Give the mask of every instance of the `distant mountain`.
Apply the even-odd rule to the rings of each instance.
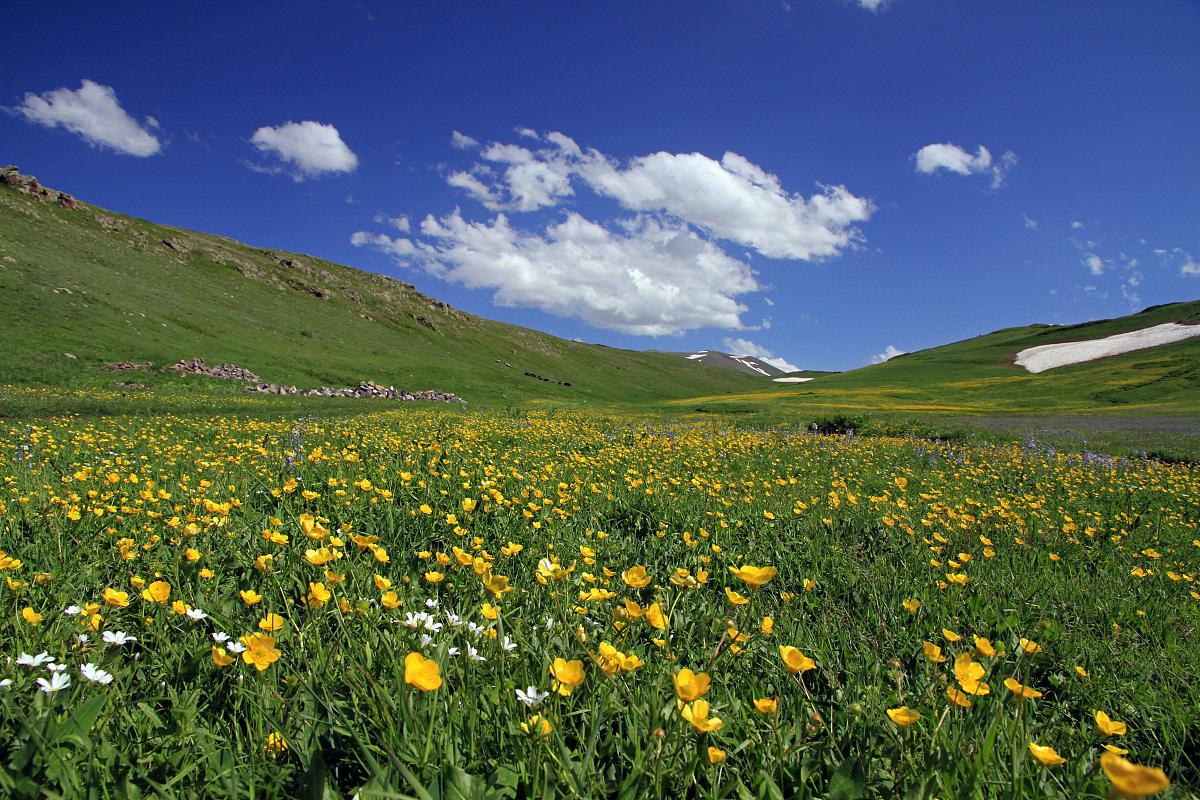
[[[669,355],[679,356],[696,363],[761,377],[768,377],[772,378],[786,374],[783,370],[752,356],[738,356],[718,351],[706,350],[691,352],[676,352]]]

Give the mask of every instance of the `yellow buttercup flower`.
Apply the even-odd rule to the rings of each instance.
[[[624,581],[629,587],[637,589],[643,588],[650,584],[651,579],[644,566],[639,565],[626,570],[621,574]]]
[[[755,708],[760,714],[767,715],[774,715],[778,709],[778,699],[774,698],[762,698],[753,700]]]
[[[697,730],[703,733],[715,732],[723,727],[723,721],[716,717],[709,717],[711,707],[707,701],[700,699],[686,705],[681,709],[681,715]]]
[[[583,683],[585,676],[582,661],[578,660],[567,661],[561,658],[555,658],[549,672],[553,678],[552,689],[562,696],[570,696],[576,687]]]
[[[779,646],[778,650],[785,667],[790,674],[800,674],[815,669],[816,665],[814,661],[798,649],[792,646]]]
[[[1028,747],[1032,755],[1044,766],[1056,766],[1065,763],[1066,759],[1059,755],[1053,747],[1049,746],[1045,746],[1030,742]]]
[[[696,673],[688,668],[683,668],[674,675],[674,686],[679,701],[686,703],[699,699],[709,691],[711,684],[710,676],[705,672]]]
[[[406,684],[422,691],[434,691],[441,687],[443,681],[440,674],[440,668],[437,662],[424,656],[417,652],[411,652],[405,657],[404,668],[404,679]]]
[[[239,641],[246,648],[242,653],[243,660],[254,667],[259,671],[263,671],[280,658],[280,654],[275,645],[275,639],[263,633],[253,633],[240,637]]]
[[[1157,794],[1169,788],[1171,782],[1161,768],[1143,766],[1132,763],[1114,752],[1108,751],[1100,755],[1101,768],[1116,791],[1125,798],[1140,798]]]
[[[725,762],[727,757],[726,751],[723,750],[714,746],[709,746],[707,749],[707,756],[710,764],[715,765],[721,764]]]
[[[911,725],[918,721],[921,717],[920,713],[904,705],[899,707],[886,710],[887,715],[892,722],[901,727],[906,727]]]
[[[764,567],[745,565],[739,568],[729,567],[730,572],[753,590],[757,590],[775,577],[778,569],[770,566]]]
[[[1022,684],[1010,677],[1004,680],[1004,685],[1019,699],[1036,699],[1042,697],[1043,693],[1031,687]]]
[[[1108,736],[1124,736],[1127,732],[1127,727],[1126,723],[1112,720],[1106,712],[1097,709],[1094,713],[1094,718],[1100,732]]]

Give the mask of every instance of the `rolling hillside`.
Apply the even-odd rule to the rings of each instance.
[[[700,365],[666,354],[622,350],[561,340],[547,334],[470,315],[423,295],[404,282],[298,254],[252,247],[224,237],[157,225],[101,209],[12,177],[17,186],[0,185],[0,305],[6,321],[0,334],[0,383],[26,390],[39,386],[107,389],[130,386],[241,394],[244,386],[234,381],[179,376],[163,370],[116,374],[101,370],[103,364],[124,360],[165,365],[194,357],[246,367],[270,382],[308,387],[352,385],[366,379],[411,390],[434,388],[459,395],[472,403],[552,402],[564,405],[650,402],[675,397],[745,391],[761,384],[755,377]]]
[[[734,396],[692,398],[691,403],[715,410],[737,406],[743,409],[806,411],[933,413],[940,415],[978,415],[1000,413],[1038,413],[1111,412],[1139,415],[1172,414],[1200,414],[1200,337],[1034,374],[1014,364],[1015,355],[1023,349],[1050,344],[1092,340],[1169,323],[1200,324],[1200,300],[1156,306],[1129,316],[1068,326],[1037,325],[1009,328],[959,342],[899,356],[885,363],[819,377],[813,381]]]

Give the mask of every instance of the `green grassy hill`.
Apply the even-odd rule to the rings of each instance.
[[[0,384],[8,384],[0,408],[11,415],[43,406],[48,387],[72,391],[68,409],[80,404],[103,411],[105,393],[149,407],[170,393],[241,397],[245,388],[238,382],[175,375],[168,371],[109,373],[99,367],[122,359],[166,365],[192,356],[246,367],[270,382],[308,387],[353,385],[364,378],[412,390],[434,388],[458,394],[474,404],[551,402],[558,405],[641,404],[675,397],[744,392],[760,385],[763,379],[696,364],[671,355],[622,350],[562,340],[547,334],[472,316],[425,296],[403,282],[303,255],[251,247],[224,237],[161,226],[77,202],[75,209],[0,185],[0,310],[6,321],[0,332]],[[149,391],[120,385],[131,383],[149,386]]]
[[[967,340],[896,357],[886,363],[817,377],[813,381],[792,385],[775,384],[763,390],[734,396],[693,398],[674,405],[785,411],[868,413],[885,412],[948,415],[980,415],[1002,413],[1038,413],[1115,412],[1135,415],[1200,414],[1200,338],[1032,374],[1012,362],[1019,350],[1040,345],[1096,339],[1166,323],[1200,323],[1200,300],[1157,306],[1129,316],[1068,326],[1034,325],[1005,329]]]

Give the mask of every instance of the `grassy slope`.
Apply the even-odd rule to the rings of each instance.
[[[711,396],[672,402],[679,408],[695,405],[798,412],[838,411],[852,413],[931,413],[939,415],[978,415],[1000,413],[1064,413],[1109,411],[1133,415],[1200,414],[1200,338],[1032,375],[1012,363],[1015,354],[1024,348],[1061,342],[1094,339],[1168,322],[1200,323],[1200,301],[1156,306],[1135,315],[1071,326],[1035,325],[1006,329],[964,341],[901,356],[882,364],[825,376],[810,382],[791,386],[775,384],[771,389],[734,396]]]
[[[37,386],[96,390],[111,389],[118,380],[148,384],[167,394],[172,389],[234,398],[242,392],[240,384],[157,373],[107,373],[97,369],[104,363],[125,359],[165,364],[193,356],[245,366],[269,381],[309,388],[319,385],[348,386],[364,378],[411,389],[437,388],[456,393],[474,403],[551,402],[562,405],[641,403],[675,397],[749,391],[762,383],[753,377],[699,365],[672,356],[615,349],[566,341],[546,334],[464,314],[421,295],[407,284],[309,257],[249,247],[225,238],[155,225],[84,205],[73,212],[0,186],[0,307],[6,320],[0,335],[0,384],[19,385],[8,399],[10,408]],[[526,371],[573,384],[569,387],[525,376]],[[122,230],[106,230],[98,213],[114,221]],[[162,243],[173,239],[187,252],[178,252]],[[414,318],[414,314],[434,325],[434,331]]]

